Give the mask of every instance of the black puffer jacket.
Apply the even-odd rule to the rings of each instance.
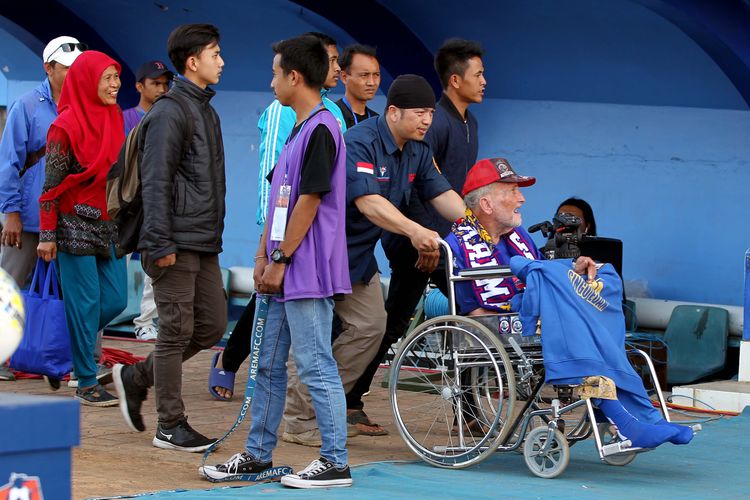
[[[156,259],[183,250],[211,253],[222,252],[222,236],[224,224],[226,191],[223,144],[219,117],[209,102],[216,92],[208,88],[204,89],[184,79],[177,79],[169,93],[170,98],[159,99],[144,118],[138,144],[140,159],[144,220],[140,233],[138,249],[147,251],[151,259]],[[176,99],[180,99],[190,112],[189,117]],[[187,135],[193,130],[188,146]],[[192,128],[186,120],[193,120]]]

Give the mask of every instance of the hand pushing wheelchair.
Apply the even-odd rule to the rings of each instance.
[[[441,240],[445,255],[450,314],[430,319],[419,325],[402,340],[391,365],[389,385],[391,405],[396,425],[407,446],[424,461],[442,468],[464,468],[480,462],[496,451],[520,451],[533,474],[543,478],[553,478],[561,474],[569,463],[571,445],[593,436],[599,457],[608,464],[622,466],[631,462],[639,452],[648,451],[619,438],[614,425],[605,420],[589,399],[576,397],[577,388],[572,386],[547,386],[544,382],[544,370],[540,336],[522,337],[520,320],[515,313],[473,317],[456,316],[454,283],[513,276],[508,267],[486,267],[463,270],[454,276],[452,252],[448,244]],[[669,420],[667,409],[651,359],[642,350],[633,350],[628,354],[642,358],[649,370],[664,419]]]

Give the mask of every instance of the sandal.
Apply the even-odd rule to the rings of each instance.
[[[360,434],[370,436],[382,436],[387,435],[390,433],[378,424],[371,422],[363,410],[359,409],[360,410],[347,410],[347,423],[356,427]]]
[[[475,419],[464,422],[464,429],[465,435],[469,435],[473,437],[483,437],[489,433],[489,427],[486,425]],[[458,433],[458,427],[456,423],[454,423],[453,428],[453,433]]]
[[[232,399],[234,391],[235,373],[227,370],[217,368],[217,364],[222,351],[217,351],[213,357],[208,382],[208,390],[212,397],[219,401],[229,401]],[[231,391],[233,394],[227,397],[223,396],[215,390],[215,387],[219,387]]]

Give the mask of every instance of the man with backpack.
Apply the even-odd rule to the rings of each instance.
[[[153,352],[143,361],[131,366],[115,365],[113,373],[123,415],[130,428],[140,432],[145,430],[140,408],[150,386],[155,387],[158,424],[152,444],[159,448],[200,453],[216,441],[196,431],[188,424],[181,395],[183,362],[202,350],[212,347],[223,335],[227,322],[227,306],[218,259],[222,246],[226,193],[223,145],[219,117],[209,101],[216,93],[207,86],[219,83],[224,62],[220,54],[218,28],[205,24],[190,24],[177,27],[168,38],[168,51],[170,59],[179,74],[171,90],[156,102],[142,123],[138,136],[138,148],[143,216],[137,245],[145,272],[152,278],[160,325],[160,331]]]

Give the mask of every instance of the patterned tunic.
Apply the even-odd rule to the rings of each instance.
[[[81,194],[90,195],[92,190],[96,190],[97,206],[106,207],[104,183],[95,184],[96,180],[92,179],[63,192],[57,199],[40,203],[40,215],[41,219],[40,242],[56,242],[58,250],[75,255],[94,255],[104,257],[110,257],[112,245],[116,243],[117,228],[114,222],[108,218],[106,211],[91,204],[79,203],[78,199]],[[45,193],[57,186],[68,176],[84,172],[84,168],[75,157],[67,134],[61,129],[53,127],[48,136],[46,156],[45,180],[42,192]]]

